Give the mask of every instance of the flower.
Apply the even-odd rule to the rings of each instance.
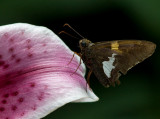
[[[79,63],[80,58],[76,55],[73,59],[70,64],[68,64],[73,56],[73,52],[68,48],[60,38],[47,28],[32,25],[23,23],[18,23],[2,26],[0,26],[0,100],[0,119],[39,119],[45,116],[51,112],[64,105],[70,102],[88,102],[97,101],[98,97],[93,93],[89,86],[86,87],[86,82],[84,78],[85,72],[85,67],[83,63],[75,73],[75,71]]]

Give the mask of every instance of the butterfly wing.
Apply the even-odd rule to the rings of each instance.
[[[156,47],[157,46],[153,43],[148,41],[132,40],[120,40],[118,41],[99,42],[98,42],[91,48],[92,56],[93,56],[92,60],[93,64],[92,67],[91,67],[94,73],[101,83],[106,87],[107,87],[110,85],[115,85],[115,81],[119,83],[118,77],[119,79],[120,73],[126,74],[129,69],[130,69],[137,64],[141,62],[147,58],[152,55]]]

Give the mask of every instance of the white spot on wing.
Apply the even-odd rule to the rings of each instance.
[[[113,68],[114,70],[115,66],[113,66],[114,60],[115,62],[115,57],[113,56],[117,55],[113,53],[112,56],[113,57],[109,57],[109,61],[104,61],[102,62],[103,66],[104,73],[106,74],[109,79],[111,76],[111,72]]]

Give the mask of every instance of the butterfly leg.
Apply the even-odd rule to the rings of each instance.
[[[81,54],[76,52],[75,51],[71,59],[67,65],[69,65],[73,59],[75,55],[76,54],[81,57]]]
[[[117,85],[120,85],[121,83],[119,79],[115,81]]]
[[[87,77],[86,84],[86,93],[87,91],[87,83],[89,86],[90,89],[90,77],[92,73],[92,70],[89,70]]]
[[[71,75],[73,75],[79,68],[81,64],[82,60],[81,55],[79,53],[80,58],[80,62],[77,68]],[[78,53],[73,53],[76,54]]]
[[[90,87],[90,77],[92,73],[92,70],[89,70],[87,77],[87,82],[89,85]]]

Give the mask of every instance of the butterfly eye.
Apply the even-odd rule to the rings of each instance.
[[[83,42],[82,40],[81,45],[82,47],[86,47],[87,46],[86,42]]]

